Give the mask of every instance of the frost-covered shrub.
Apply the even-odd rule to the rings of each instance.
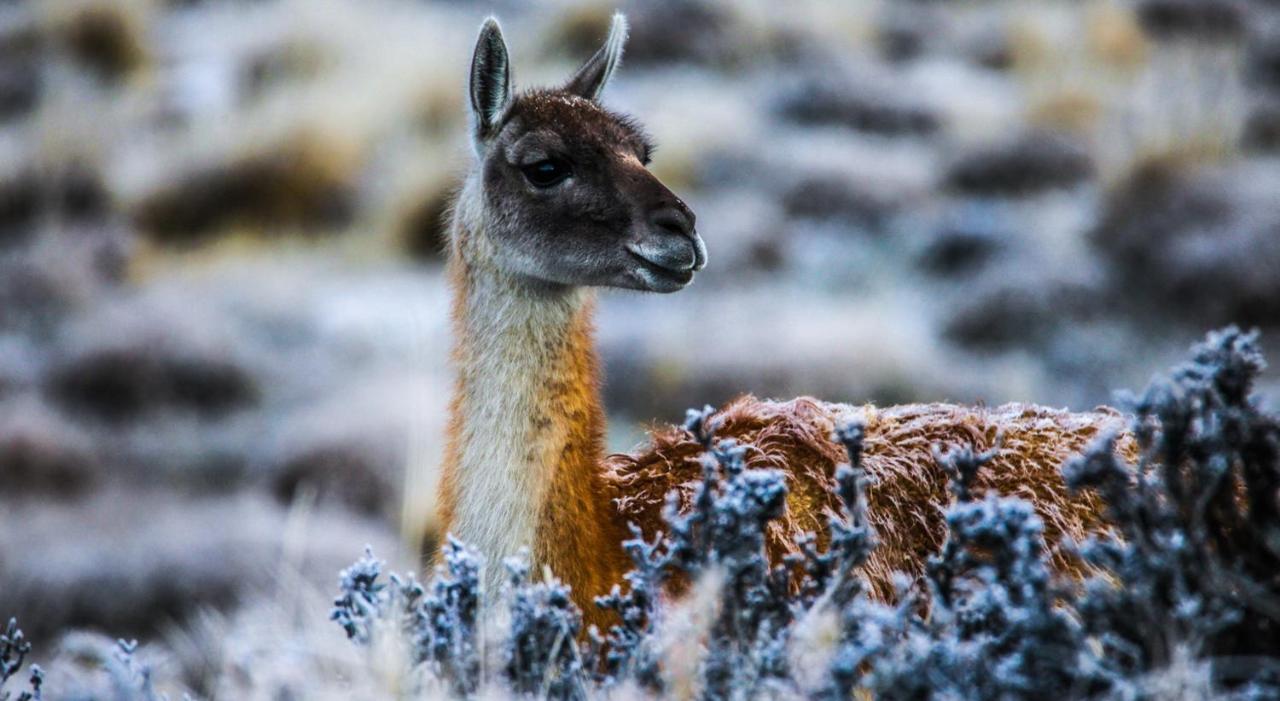
[[[335,600],[331,616],[355,643],[369,645],[382,624],[389,622],[406,640],[411,665],[428,664],[434,676],[446,682],[454,694],[464,696],[474,692],[479,685],[481,663],[478,638],[482,596],[480,578],[483,562],[479,555],[456,540],[450,539],[445,545],[443,560],[428,588],[411,576],[389,575],[387,583],[379,581],[385,563],[377,560],[368,548],[363,558],[340,574],[340,595]]]
[[[905,637],[874,664],[869,684],[880,698],[969,698],[1032,699],[1073,690],[1088,690],[1095,663],[1080,629],[1063,606],[1062,593],[1053,585],[1046,560],[1041,521],[1030,504],[1017,498],[1000,498],[990,495],[981,500],[970,500],[968,491],[960,491],[965,497],[946,515],[950,534],[941,554],[930,561],[926,577],[932,595],[929,616],[911,619]]]
[[[152,681],[152,669],[135,658],[139,643],[135,640],[117,640],[116,647],[104,665],[111,679],[116,698],[127,701],[167,701],[167,697],[160,696],[155,692]]]
[[[120,639],[107,648],[93,651],[92,656],[98,657],[97,663],[106,680],[106,686],[97,693],[85,692],[70,694],[65,690],[57,690],[55,698],[106,698],[104,689],[109,688],[113,699],[120,701],[168,701],[168,697],[156,692],[152,682],[153,676],[152,668],[135,657],[138,647],[138,641]],[[11,618],[5,627],[0,629],[0,701],[41,701],[44,697],[46,677],[44,670],[38,665],[31,664],[26,688],[14,696],[12,691],[7,689],[8,682],[17,675],[33,647],[26,639],[16,620]]]
[[[27,642],[23,633],[17,626],[17,621],[11,618],[3,630],[0,630],[0,701],[9,701],[13,698],[11,692],[5,690],[7,682],[19,672],[31,650],[31,644]],[[34,701],[42,698],[41,690],[44,678],[43,670],[37,665],[32,665],[30,672],[29,685],[30,690],[20,692],[15,701]]]
[[[1183,654],[1208,658],[1214,679],[1228,685],[1269,684],[1272,692],[1280,694],[1280,444],[1280,420],[1259,410],[1250,394],[1254,378],[1265,367],[1255,336],[1230,328],[1213,334],[1194,350],[1192,360],[1128,401],[1134,414],[1132,429],[1142,451],[1137,465],[1124,465],[1114,454],[1111,435],[1064,468],[1070,485],[1097,489],[1104,498],[1120,538],[1090,541],[1081,550],[1085,558],[1104,569],[1106,574],[1090,581],[1076,608],[1088,631],[1102,644],[1106,670],[1118,686],[1137,675],[1167,667]]]
[[[752,688],[771,679],[784,679],[787,675],[785,652],[787,629],[794,618],[789,594],[790,574],[787,563],[771,566],[765,552],[765,526],[784,513],[786,490],[784,474],[776,470],[745,470],[745,447],[732,440],[715,441],[711,406],[699,412],[690,411],[685,426],[708,450],[702,459],[704,478],[694,496],[692,510],[681,514],[674,495],[670,496],[663,516],[670,529],[673,561],[687,577],[696,578],[714,567],[722,577],[722,597],[718,614],[711,629],[703,669],[704,694],[711,698],[728,698],[737,688]]]
[[[505,648],[505,671],[508,682],[517,693],[535,695],[540,698],[561,699],[585,698],[582,656],[576,643],[581,627],[581,613],[571,601],[569,588],[556,581],[534,583],[529,580],[529,566],[524,556],[506,560],[510,592],[510,627]]]
[[[672,550],[659,533],[651,542],[646,540],[638,527],[632,525],[633,538],[623,543],[635,566],[625,577],[629,588],[625,594],[617,584],[609,595],[597,598],[596,604],[617,613],[619,622],[611,627],[606,638],[601,639],[595,630],[590,631],[591,657],[600,668],[595,681],[608,685],[622,679],[632,679],[642,688],[657,693],[664,687],[659,667],[659,654],[654,634],[658,623],[658,602],[671,569]]]

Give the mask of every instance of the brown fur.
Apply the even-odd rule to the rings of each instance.
[[[598,496],[607,493],[606,477],[598,467],[603,448],[605,417],[600,398],[598,362],[595,351],[590,307],[576,323],[566,343],[568,358],[566,377],[551,382],[552,389],[559,392],[559,401],[546,413],[549,420],[566,422],[570,434],[541,510],[533,556],[576,592],[604,594],[619,580],[614,575],[624,568],[625,556],[619,545],[623,537],[614,507]],[[588,624],[607,625],[599,608],[580,596],[578,602]]]
[[[789,491],[785,513],[769,527],[767,547],[772,561],[798,551],[794,537],[806,531],[815,533],[822,548],[828,543],[827,522],[841,512],[834,480],[835,467],[848,459],[833,434],[838,424],[855,419],[865,423],[863,468],[872,481],[867,491],[868,517],[881,543],[863,570],[876,597],[886,599],[892,594],[892,576],[895,571],[918,577],[928,556],[937,553],[945,537],[944,508],[952,501],[947,478],[933,457],[933,448],[971,447],[982,452],[999,445],[997,456],[979,472],[976,487],[980,494],[988,490],[1029,500],[1044,521],[1046,539],[1058,571],[1079,575],[1081,565],[1061,549],[1064,538],[1078,539],[1107,529],[1096,495],[1069,495],[1058,469],[1066,459],[1082,451],[1100,432],[1123,429],[1124,417],[1110,408],[1079,414],[1014,403],[991,409],[943,404],[913,404],[882,409],[826,403],[807,397],[784,402],[762,401],[746,395],[726,405],[713,417],[719,438],[733,438],[748,446],[748,467],[781,469],[786,475]],[[652,445],[632,454],[609,456],[606,462],[620,517],[652,533],[662,528],[661,513],[666,493],[676,489],[685,509],[703,473],[697,459],[703,448],[681,428],[665,427],[652,431]],[[1137,446],[1126,436],[1117,449],[1132,459]]]

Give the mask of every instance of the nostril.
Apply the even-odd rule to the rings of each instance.
[[[659,210],[652,215],[650,220],[652,225],[678,235],[685,236],[691,235],[694,229],[694,220],[691,212],[673,207],[666,207]]]

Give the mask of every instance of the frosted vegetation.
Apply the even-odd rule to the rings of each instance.
[[[659,697],[721,699],[776,698],[847,699],[858,690],[882,699],[1128,699],[1173,698],[1272,699],[1280,687],[1280,418],[1260,410],[1251,385],[1264,365],[1256,337],[1231,328],[1212,334],[1192,351],[1191,359],[1128,400],[1132,432],[1142,449],[1137,464],[1122,464],[1108,435],[1063,467],[1072,488],[1098,490],[1115,527],[1113,535],[1078,544],[1077,554],[1094,568],[1083,583],[1054,578],[1046,557],[1041,524],[1029,502],[971,491],[973,479],[991,457],[957,445],[934,455],[951,479],[954,501],[947,509],[948,537],[918,583],[902,578],[894,603],[869,599],[857,572],[877,543],[865,515],[860,426],[838,430],[850,461],[836,472],[843,512],[832,517],[830,545],[820,551],[809,538],[801,556],[770,564],[764,556],[764,528],[780,515],[786,488],[782,472],[743,468],[743,447],[716,439],[711,410],[690,411],[685,428],[705,446],[703,479],[689,512],[666,511],[666,532],[647,540],[638,533],[626,546],[636,567],[598,605],[618,612],[618,622],[606,631],[582,630],[580,614],[556,579],[533,578],[523,557],[504,562],[508,576],[498,604],[486,610],[480,574],[483,555],[454,540],[446,545],[442,564],[427,582],[388,572],[371,551],[342,573],[330,616],[353,645],[346,652],[387,698],[494,697],[571,699]],[[118,699],[156,699],[150,669],[135,658],[135,643],[120,641],[102,667]],[[0,641],[0,679],[22,687],[21,667],[30,647],[12,621]],[[367,689],[370,680],[334,675],[290,690],[304,698]],[[306,638],[265,641],[303,657],[320,654]],[[34,666],[19,701],[42,698],[43,672]],[[684,596],[672,600],[665,589],[676,582]]]

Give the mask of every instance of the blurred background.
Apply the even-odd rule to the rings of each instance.
[[[1205,0],[745,2],[568,0],[478,3],[405,0],[1,0],[0,5],[0,620],[18,614],[30,637],[44,644],[75,628],[157,640],[180,653],[192,622],[250,607],[285,562],[323,592],[368,543],[382,556],[411,564],[398,533],[417,533],[429,513],[450,380],[441,214],[470,157],[466,125],[465,77],[477,26],[492,11],[503,21],[519,86],[556,84],[600,45],[614,9],[626,11],[633,27],[624,65],[604,101],[642,121],[660,144],[652,169],[696,210],[711,264],[690,289],[668,297],[604,292],[598,319],[614,450],[634,446],[648,421],[679,421],[685,409],[747,393],[861,403],[1026,401],[1082,409],[1113,401],[1113,388],[1140,387],[1208,329],[1231,322],[1260,327],[1275,358],[1280,320],[1280,2]],[[1273,371],[1263,391],[1277,407],[1280,385]]]

